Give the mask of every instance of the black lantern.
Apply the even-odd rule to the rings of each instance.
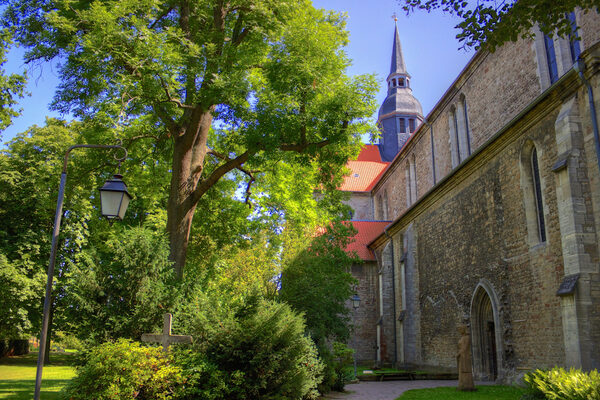
[[[353,307],[354,309],[358,309],[360,304],[361,299],[360,298],[358,295],[359,294],[354,294],[352,298],[351,297]]]
[[[129,203],[132,197],[127,191],[127,186],[123,181],[121,175],[115,174],[113,178],[106,181],[104,185],[100,190],[101,204],[102,215],[111,220],[115,218],[122,220],[124,216]]]

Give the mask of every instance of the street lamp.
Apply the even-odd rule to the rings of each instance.
[[[132,197],[127,191],[127,185],[124,183],[120,174],[115,174],[112,179],[106,181],[102,188],[99,189],[100,193],[102,214],[112,222],[116,218],[123,219],[125,212]]]
[[[69,147],[65,154],[58,195],[57,204],[55,215],[50,257],[49,264],[42,322],[42,330],[40,336],[40,342],[37,366],[34,400],[39,400],[40,395],[43,365],[46,351],[46,339],[48,330],[52,288],[57,246],[62,216],[64,194],[66,183],[68,158],[72,150],[79,148],[116,149],[123,150],[123,157],[119,158],[115,157],[119,164],[127,158],[127,151],[120,143],[116,145],[95,145],[91,144],[81,145],[76,145]],[[101,190],[101,200],[102,214],[108,218],[111,222],[116,218],[122,219],[132,196],[127,191],[127,187],[121,179],[121,175],[115,175],[113,179],[107,181]]]
[[[356,319],[354,313],[353,314],[354,326],[355,329],[354,336],[354,378],[356,381],[357,375],[357,361],[356,357],[357,347],[357,340],[356,335],[357,337],[356,328]],[[351,297],[352,305],[355,312],[358,308],[359,308],[361,299],[360,298],[358,294],[354,294],[352,298]]]
[[[358,309],[360,304],[361,299],[360,298],[358,294],[354,294],[354,295],[351,300],[352,300],[352,302],[354,310]]]

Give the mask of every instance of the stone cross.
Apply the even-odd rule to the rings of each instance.
[[[186,335],[171,335],[171,330],[172,314],[166,312],[164,315],[163,334],[143,334],[141,340],[144,342],[148,342],[161,343],[163,346],[163,351],[168,351],[169,344],[178,343],[192,344],[192,336]]]

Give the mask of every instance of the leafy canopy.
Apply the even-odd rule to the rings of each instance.
[[[348,41],[344,18],[338,14],[315,9],[308,0],[214,0],[196,1],[120,0],[98,1],[76,0],[5,0],[8,4],[2,23],[14,31],[16,40],[27,49],[26,63],[57,58],[61,61],[59,76],[61,81],[52,106],[105,127],[107,137],[133,140],[141,136],[152,139],[157,146],[167,141],[172,142],[171,177],[167,203],[167,227],[170,243],[170,255],[179,279],[183,275],[193,218],[201,199],[220,181],[239,173],[238,182],[247,182],[246,194],[251,195],[250,185],[274,187],[268,176],[286,164],[292,171],[302,170],[310,173],[295,175],[302,187],[332,189],[343,172],[347,159],[357,153],[361,145],[360,136],[373,128],[368,119],[374,111],[375,79],[371,76],[348,77],[344,72],[350,63],[342,48]]]
[[[463,48],[478,48],[483,47],[491,51],[510,41],[514,42],[521,38],[528,38],[532,36],[531,28],[538,25],[542,32],[550,36],[556,35],[568,38],[573,29],[572,23],[566,15],[581,7],[585,12],[597,10],[600,5],[600,0],[508,0],[504,1],[484,0],[475,2],[464,0],[398,0],[408,14],[416,9],[429,11],[440,9],[446,13],[457,16],[463,20],[456,26],[461,31],[457,36]]]

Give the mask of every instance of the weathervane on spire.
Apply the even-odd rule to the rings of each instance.
[[[398,20],[396,12],[395,11],[392,15],[392,17],[396,23]]]

